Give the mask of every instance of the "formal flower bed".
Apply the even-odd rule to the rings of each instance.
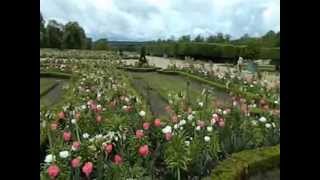
[[[48,140],[48,148],[44,160],[41,164],[41,179],[152,179],[187,179],[204,177],[209,175],[219,161],[224,159],[233,153],[248,149],[278,144],[280,135],[280,116],[270,111],[266,111],[257,115],[251,114],[246,110],[247,104],[244,99],[235,98],[232,105],[219,104],[208,96],[208,91],[204,89],[201,100],[192,100],[187,92],[170,92],[169,101],[170,105],[165,108],[169,115],[160,119],[152,116],[144,102],[131,86],[123,72],[115,68],[117,64],[113,61],[113,54],[104,61],[74,61],[69,65],[73,71],[77,72],[68,88],[67,98],[62,106],[51,109],[40,109],[41,137]],[[190,103],[190,101],[197,101],[197,103]]]

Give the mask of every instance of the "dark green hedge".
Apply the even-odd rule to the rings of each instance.
[[[166,53],[168,56],[172,56],[181,57],[188,56],[196,58],[215,59],[227,59],[234,60],[238,56],[244,56],[247,50],[245,46],[239,46],[228,44],[204,43],[198,43],[193,42],[189,43],[151,43],[146,46],[148,54],[156,56],[161,56]],[[263,59],[269,59],[280,60],[280,48],[261,48],[258,58]]]
[[[123,69],[128,71],[139,72],[151,72],[156,71],[160,68],[154,67],[149,67],[151,68],[144,67],[138,68],[140,67],[128,67],[122,66],[124,67],[116,67],[119,69]]]
[[[253,175],[257,173],[269,170],[280,167],[280,145],[269,147],[265,147],[252,150],[248,150],[242,151],[238,153],[232,154],[231,157],[221,162],[212,172],[210,177],[204,178],[207,180],[211,179],[214,180],[243,180],[247,179],[251,175]]]
[[[59,72],[40,72],[40,77],[49,77],[56,78],[67,79],[71,78],[71,76],[73,75]]]

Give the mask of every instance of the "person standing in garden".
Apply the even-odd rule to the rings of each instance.
[[[237,63],[238,70],[241,74],[243,63],[243,59],[240,55]]]
[[[143,45],[140,52],[139,65],[141,66],[145,64],[147,64],[147,60],[145,54],[146,56],[146,50],[144,46]]]

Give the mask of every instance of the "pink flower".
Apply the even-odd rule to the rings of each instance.
[[[85,163],[85,164],[82,168],[82,172],[88,177],[89,177],[93,170],[93,166],[92,162],[89,162]]]
[[[136,133],[136,138],[140,139],[141,138],[144,136],[143,130],[137,130]]]
[[[71,132],[65,132],[64,131],[63,136],[64,141],[70,141],[71,137]]]
[[[97,115],[96,118],[96,122],[99,123],[103,120],[102,119],[101,115]]]
[[[122,164],[123,161],[121,156],[117,154],[114,156],[114,162],[117,166],[118,165]]]
[[[77,168],[80,167],[80,158],[78,157],[76,158],[71,161],[71,165],[73,168]]]
[[[59,167],[55,165],[50,165],[47,170],[48,174],[51,178],[55,178],[57,175],[58,177],[58,175],[60,171]]]
[[[150,126],[150,123],[146,122],[143,124],[143,129],[148,130]]]
[[[148,145],[144,145],[139,148],[139,152],[140,156],[145,157],[148,155],[149,151]]]
[[[161,125],[161,120],[157,118],[156,120],[155,118],[154,124],[156,127],[160,127]]]
[[[56,130],[58,126],[58,124],[56,123],[52,123],[51,126],[51,130]]]
[[[80,147],[80,142],[79,141],[75,141],[74,143],[73,141],[72,149],[74,150],[78,150]]]
[[[108,144],[105,146],[105,150],[109,155],[111,153],[113,149],[113,145],[112,144]]]
[[[165,138],[167,141],[171,140],[172,136],[172,133],[165,133]]]
[[[59,112],[58,115],[59,119],[64,119],[65,117],[65,116],[64,112]]]

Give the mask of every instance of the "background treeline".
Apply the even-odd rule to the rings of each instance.
[[[84,49],[105,50],[109,50],[108,41],[106,38],[97,40],[98,41],[92,41],[92,38],[86,36],[84,29],[76,22],[69,22],[65,24],[65,25],[54,20],[50,20],[46,23],[40,11],[40,48],[46,48],[69,49]]]

